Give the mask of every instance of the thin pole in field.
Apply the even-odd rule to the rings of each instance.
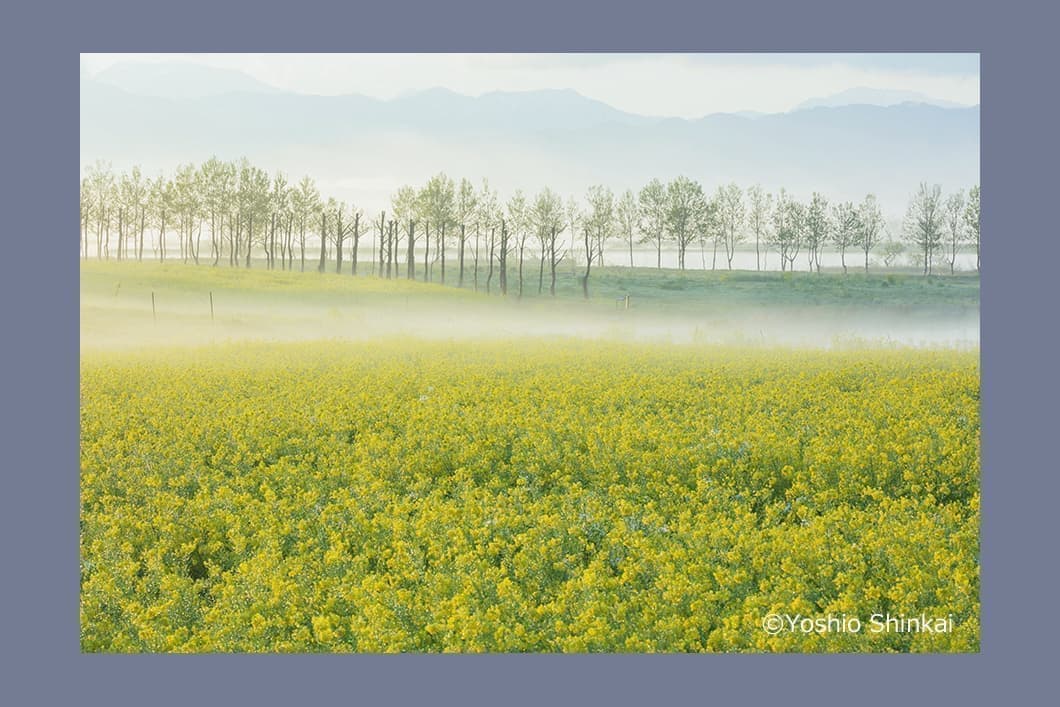
[[[214,319],[214,305],[213,300],[212,291],[210,291],[209,296],[210,305],[211,321],[215,320]]]
[[[157,323],[156,307],[155,302],[155,294],[152,290],[151,296],[152,308],[153,322]]]

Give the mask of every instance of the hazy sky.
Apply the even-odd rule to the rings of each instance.
[[[979,58],[977,54],[895,54],[191,54],[81,54],[82,70],[91,75],[119,61],[184,61],[241,70],[262,82],[291,91],[318,94],[358,93],[383,98],[432,87],[444,87],[470,96],[496,90],[516,91],[549,88],[569,88],[623,110],[646,115],[663,115],[693,118],[716,112],[749,110],[767,112],[787,111],[803,101],[857,87],[921,92],[934,98],[968,105],[979,104]]]

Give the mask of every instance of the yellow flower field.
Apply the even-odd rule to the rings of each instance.
[[[904,349],[832,351],[640,345],[570,340],[246,344],[81,356],[81,648],[85,651],[426,651],[976,651],[979,647],[979,353]],[[952,632],[765,632],[762,619],[771,613],[868,617],[877,614],[951,616]]]

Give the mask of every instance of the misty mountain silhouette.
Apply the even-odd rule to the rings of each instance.
[[[196,98],[234,92],[261,93],[281,93],[281,89],[266,84],[241,71],[182,62],[119,62],[97,73],[92,79],[136,94],[169,98]]]
[[[863,105],[890,106],[905,103],[920,103],[945,108],[964,108],[969,106],[934,98],[922,93],[912,91],[863,87],[854,87],[829,96],[813,98],[799,104],[792,110],[801,110],[820,107],[835,107],[849,105]]]
[[[520,187],[532,192],[546,185],[580,196],[589,184],[606,183],[617,189],[638,188],[654,176],[665,180],[682,173],[702,181],[707,189],[729,180],[773,189],[783,186],[801,196],[818,189],[834,199],[857,199],[873,191],[892,215],[901,215],[908,197],[921,181],[941,182],[948,191],[979,182],[979,107],[949,108],[907,101],[888,106],[863,105],[816,106],[779,114],[713,114],[694,120],[642,116],[624,112],[570,90],[495,92],[472,98],[444,89],[429,89],[385,101],[361,95],[324,96],[290,93],[235,79],[228,71],[211,78],[210,87],[230,86],[233,90],[206,95],[161,97],[133,92],[94,78],[81,78],[81,162],[104,158],[121,169],[138,163],[151,172],[215,155],[228,160],[245,155],[263,167],[313,175],[323,180],[376,179],[380,200],[387,184],[420,183],[438,170],[477,180],[484,176],[502,190]],[[339,198],[356,198],[352,186]]]

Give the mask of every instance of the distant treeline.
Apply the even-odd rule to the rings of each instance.
[[[835,202],[815,192],[809,202],[799,202],[782,188],[777,194],[729,183],[710,196],[697,181],[681,176],[667,183],[654,178],[636,194],[631,189],[616,195],[607,186],[591,186],[584,199],[565,198],[547,187],[531,198],[518,189],[504,204],[485,178],[477,189],[467,178],[458,182],[442,173],[430,178],[423,187],[402,186],[392,197],[389,211],[368,215],[353,204],[322,196],[311,176],[292,184],[283,173],[270,174],[246,160],[227,162],[212,158],[200,165],[182,164],[171,177],[146,178],[138,167],[118,175],[102,161],[88,167],[81,183],[80,254],[87,259],[94,242],[95,258],[143,260],[146,244],[150,257],[165,261],[173,238],[181,261],[251,268],[252,256],[264,257],[267,269],[306,269],[307,243],[318,246],[315,269],[343,272],[344,255],[349,254],[350,272],[357,276],[359,254],[370,248],[371,275],[416,279],[416,255],[422,250],[424,278],[446,283],[447,258],[455,256],[456,284],[463,287],[467,278],[479,287],[508,294],[510,270],[517,273],[517,294],[524,292],[524,262],[537,260],[539,294],[544,290],[547,270],[550,293],[555,294],[556,269],[567,256],[578,260],[585,297],[592,266],[603,264],[604,247],[628,249],[632,268],[634,244],[652,244],[662,265],[662,249],[676,248],[679,267],[684,270],[689,247],[711,248],[711,269],[719,267],[719,253],[730,270],[738,244],[754,242],[758,270],[766,248],[779,254],[782,270],[794,270],[801,254],[809,270],[820,272],[822,248],[837,248],[845,274],[850,251],[869,269],[869,254],[878,250],[888,265],[907,244],[914,249],[926,275],[941,261],[953,272],[959,250],[974,246],[979,269],[979,185],[943,197],[940,185],[921,184],[909,204],[900,240],[885,237],[884,218],[872,193],[859,202]]]

